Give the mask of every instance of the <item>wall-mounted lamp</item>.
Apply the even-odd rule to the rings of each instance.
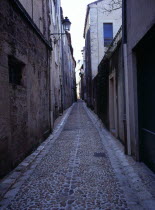
[[[70,31],[71,23],[69,19],[67,18],[69,17],[65,17],[65,18],[62,22],[64,31]]]
[[[66,18],[62,20],[63,29],[66,33],[66,31],[70,31],[71,23],[69,19],[67,18],[69,17],[64,17]],[[65,33],[51,33],[53,34],[49,34],[52,35],[65,35]]]

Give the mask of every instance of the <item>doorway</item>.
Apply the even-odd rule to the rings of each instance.
[[[112,134],[113,134],[116,138],[118,134],[116,133],[118,133],[117,130],[117,108],[116,93],[116,86],[115,73],[113,72],[109,77],[109,114],[110,126],[110,130]]]
[[[137,73],[138,95],[138,104],[139,126],[139,132],[140,152],[140,156],[141,160],[145,163],[155,172],[155,41],[154,41],[149,37],[153,37],[149,35],[141,44],[136,53],[137,57]]]

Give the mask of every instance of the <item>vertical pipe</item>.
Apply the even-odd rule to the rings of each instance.
[[[52,104],[52,87],[51,89],[52,83],[52,77],[51,79],[52,71],[51,73],[52,69],[52,64],[51,66],[52,62],[52,53],[53,47],[51,51],[47,52],[48,53],[48,57],[49,73],[49,107],[50,121],[50,125],[51,131],[52,133],[53,125],[53,116],[52,107],[53,109]],[[51,15],[51,9],[49,9],[49,19]],[[50,0],[49,3],[48,8],[52,8],[50,6]],[[51,38],[49,33],[49,39],[51,42]],[[51,44],[52,46],[52,41]]]
[[[50,132],[52,132],[53,126],[53,119],[51,115],[51,110],[52,106],[51,101],[51,67],[50,63],[51,59],[51,53],[47,48],[47,56],[48,68],[49,72],[48,73],[49,79],[48,83],[49,82],[48,86],[49,84],[49,113],[50,127]]]
[[[123,41],[122,39],[123,44],[122,48],[123,58],[123,70],[124,68],[124,51],[123,46],[124,48],[124,43],[128,42],[127,41],[126,37],[125,39],[126,35],[125,36],[126,32],[126,23],[125,25],[126,21],[125,2],[124,0],[122,2],[122,37]],[[124,114],[123,118],[124,130],[124,140],[125,154],[129,153],[126,151],[128,150],[127,145],[127,131],[126,116],[126,102],[125,91],[123,92],[124,98]],[[125,70],[123,73],[123,79],[124,77],[123,84],[123,90],[125,90]]]
[[[125,111],[124,118],[125,116],[124,123],[124,129],[126,138],[125,139],[125,153],[129,155],[131,155],[131,145],[130,128],[130,118],[129,101],[129,86],[128,69],[127,52],[127,2],[128,1],[124,0],[122,2],[122,8],[123,16],[122,14],[123,20],[122,18],[123,28],[123,55],[124,73],[124,80],[125,98]]]
[[[64,106],[64,92],[65,94],[64,90],[65,86],[64,85],[64,62],[63,47],[63,41],[62,32],[63,34],[62,27],[62,9],[61,11],[61,15],[60,13],[61,17],[61,28],[60,26],[61,30],[61,60],[62,58],[61,63],[61,110],[63,114]]]

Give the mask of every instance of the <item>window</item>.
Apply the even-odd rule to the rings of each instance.
[[[108,47],[111,43],[113,39],[113,24],[111,23],[105,23],[103,24],[104,36],[104,46]]]
[[[9,82],[16,85],[21,85],[22,75],[22,70],[24,66],[24,64],[12,56],[9,56],[8,59],[9,75]]]

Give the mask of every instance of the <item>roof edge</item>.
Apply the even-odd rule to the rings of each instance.
[[[96,1],[95,1],[87,5],[87,9],[86,14],[84,26],[83,38],[85,38],[85,34],[86,26],[87,21],[90,8],[91,5],[98,3],[104,0],[98,0]]]

